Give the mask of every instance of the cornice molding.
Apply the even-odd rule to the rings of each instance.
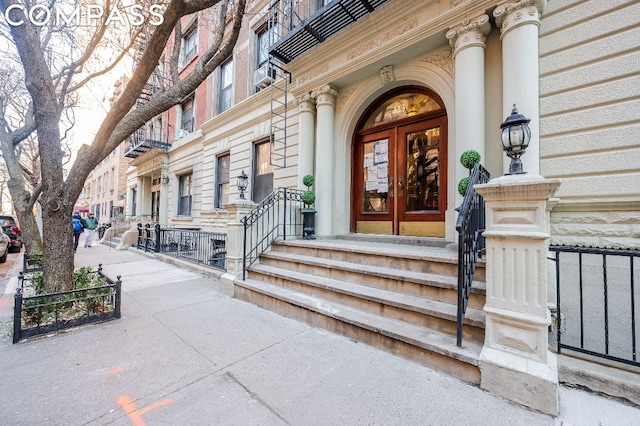
[[[289,63],[287,67],[294,77],[294,83],[290,87],[291,92],[297,96],[310,91],[323,84],[327,84],[347,76],[400,51],[420,43],[430,45],[424,50],[439,49],[447,42],[445,35],[447,30],[458,25],[465,19],[479,16],[495,6],[496,0],[486,0],[460,1],[451,4],[440,1],[408,2],[404,0],[393,0],[366,18],[354,24],[343,32],[315,47],[313,53],[306,54]],[[438,44],[441,39],[443,44]]]

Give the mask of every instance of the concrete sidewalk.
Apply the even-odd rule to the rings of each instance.
[[[10,334],[0,338],[0,425],[204,425],[217,424],[240,425],[521,425],[639,425],[640,410],[605,398],[563,387],[560,396],[561,414],[557,419],[529,410],[429,368],[220,294],[218,281],[130,251],[116,251],[103,246],[77,249],[76,266],[101,264],[109,277],[123,276],[122,319],[11,345]],[[0,322],[11,317],[13,296],[7,293],[0,298]]]

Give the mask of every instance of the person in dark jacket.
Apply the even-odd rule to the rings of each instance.
[[[72,222],[74,238],[74,253],[76,252],[78,245],[80,236],[83,232],[86,227],[86,223],[84,219],[80,215],[80,211],[74,211],[72,218]]]

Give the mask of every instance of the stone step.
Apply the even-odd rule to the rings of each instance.
[[[447,248],[372,242],[346,239],[318,239],[316,240],[291,240],[275,242],[272,246],[272,252],[294,253],[305,256],[357,263],[365,265],[391,268],[402,270],[458,277],[458,257],[456,252]],[[484,261],[480,260],[475,278],[479,281],[485,281],[484,268]]]
[[[313,275],[262,264],[256,264],[250,269],[249,278],[258,281],[279,286],[300,293],[348,306],[371,313],[422,326],[455,337],[457,328],[457,305],[354,283],[324,276]],[[465,317],[463,331],[464,338],[481,343],[484,339],[485,314],[482,310],[468,308]]]
[[[359,264],[354,262],[319,258],[291,253],[272,251],[261,256],[259,263],[285,269],[320,276],[338,279],[390,291],[412,295],[457,305],[457,278],[449,276],[391,268]],[[474,280],[469,301],[468,308],[482,309],[485,302],[486,283]]]
[[[353,339],[396,354],[450,374],[471,383],[479,384],[480,380],[478,361],[482,346],[472,341],[464,341],[462,347],[456,347],[455,337],[440,333],[421,326],[392,318],[382,316],[287,288],[250,279],[235,282],[235,297],[289,317],[341,334]]]

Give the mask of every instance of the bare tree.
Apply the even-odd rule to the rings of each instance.
[[[29,119],[22,128],[24,133],[34,128],[38,137],[38,149],[41,167],[41,203],[43,210],[43,268],[45,289],[49,291],[65,290],[71,288],[73,271],[73,243],[71,233],[70,217],[75,203],[91,170],[126,138],[155,116],[178,104],[201,84],[233,51],[243,19],[246,0],[237,0],[232,8],[228,8],[228,0],[170,0],[165,4],[161,23],[148,27],[141,26],[131,33],[129,42],[108,66],[85,73],[105,42],[110,40],[108,15],[113,8],[123,8],[122,3],[105,0],[105,13],[91,34],[79,39],[76,33],[52,33],[52,27],[30,25],[10,25],[9,30],[21,61],[25,85],[31,100]],[[148,36],[145,40],[143,53],[127,85],[102,122],[92,143],[81,147],[77,155],[84,160],[73,164],[65,181],[63,171],[63,155],[59,126],[64,106],[70,95],[96,76],[106,74],[134,45],[143,27]],[[220,26],[212,30],[217,35],[206,52],[200,55],[193,70],[170,86],[154,94],[143,107],[132,109],[163,54],[167,41],[182,18],[217,5]],[[75,43],[65,62],[58,59],[52,61],[45,42],[55,40]],[[0,11],[4,13],[13,6],[12,14],[28,23],[29,17],[14,5],[26,6],[17,0],[0,0]],[[11,140],[15,142],[21,135],[18,130],[13,130]],[[48,4],[54,6],[57,2],[53,0]]]

